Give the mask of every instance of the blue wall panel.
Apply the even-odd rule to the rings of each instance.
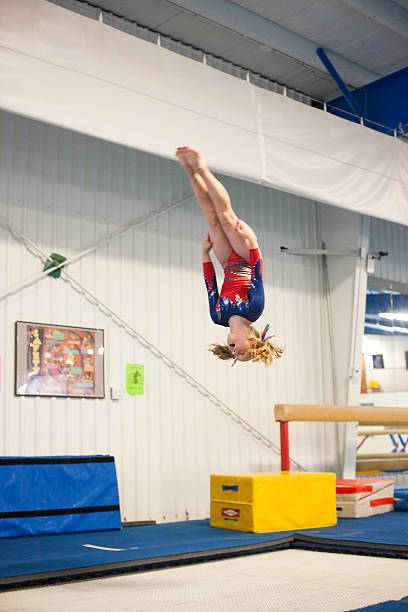
[[[367,120],[366,124],[371,127],[376,127],[369,122],[374,122],[393,129],[397,129],[400,123],[405,127],[404,131],[408,133],[408,67],[373,82],[361,88],[352,91],[352,95],[356,100],[361,108],[364,116]],[[350,115],[351,110],[344,96],[331,100],[328,104],[328,110],[334,114],[341,116],[350,120],[358,122],[359,119]],[[332,108],[345,109],[346,114]],[[387,131],[377,127],[379,131]]]

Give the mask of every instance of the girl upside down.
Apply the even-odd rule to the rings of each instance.
[[[210,228],[203,245],[203,266],[211,317],[214,323],[230,328],[226,345],[212,344],[210,350],[214,355],[224,360],[263,362],[266,366],[272,364],[274,358],[280,358],[283,352],[281,348],[270,342],[270,336],[266,337],[269,324],[261,334],[250,324],[260,317],[264,309],[263,270],[263,262],[256,235],[249,225],[238,218],[232,208],[228,192],[210,171],[200,153],[191,147],[179,147],[176,152],[176,156],[187,174],[199,205],[205,216]],[[224,271],[224,282],[219,294],[214,268],[209,254],[212,248]]]

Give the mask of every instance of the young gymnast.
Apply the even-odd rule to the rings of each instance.
[[[264,294],[262,277],[263,269],[263,262],[256,235],[249,225],[238,218],[232,208],[228,192],[210,171],[200,153],[191,147],[179,147],[175,154],[189,178],[198,203],[204,214],[210,228],[203,245],[203,268],[209,303],[211,317],[214,323],[230,328],[226,345],[212,344],[209,350],[222,360],[234,359],[233,365],[238,361],[259,361],[269,366],[275,357],[280,358],[284,350],[270,342],[270,336],[266,336],[269,326],[268,324],[261,334],[250,324],[259,318],[264,308]],[[210,255],[212,248],[224,271],[224,282],[219,294],[214,269]]]

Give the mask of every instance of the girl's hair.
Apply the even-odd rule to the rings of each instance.
[[[262,341],[260,333],[256,329],[251,326],[250,329],[255,341],[254,340],[252,346],[248,351],[252,361],[257,362],[263,362],[267,366],[272,365],[274,358],[280,358],[285,350],[269,341],[269,339]],[[216,344],[212,344],[209,349],[214,355],[223,360],[234,359],[233,366],[237,360],[234,357],[227,345]]]

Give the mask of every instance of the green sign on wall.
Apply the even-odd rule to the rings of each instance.
[[[133,395],[137,394],[142,395],[144,394],[144,365],[138,364],[126,364],[126,389],[127,393]]]

